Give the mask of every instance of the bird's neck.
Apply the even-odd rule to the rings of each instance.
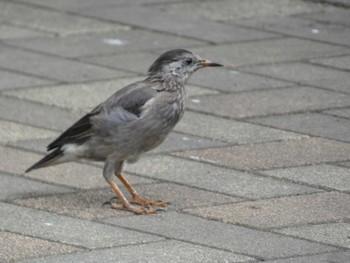
[[[186,85],[186,80],[179,76],[171,74],[153,74],[155,75],[151,75],[145,80],[153,85],[156,89],[160,91],[167,91],[172,92],[177,91],[180,89],[184,89],[185,83]]]

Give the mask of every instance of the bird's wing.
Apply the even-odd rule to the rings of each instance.
[[[151,86],[146,84],[143,82],[138,82],[123,88],[115,93],[104,102],[99,105],[89,113],[84,116],[64,132],[55,140],[47,146],[47,150],[50,150],[61,147],[65,144],[69,143],[82,144],[91,138],[95,133],[96,129],[109,129],[108,125],[112,123],[115,125],[121,125],[136,119],[139,118],[142,111],[142,106],[149,100],[154,97],[157,92]],[[108,121],[113,119],[113,122]]]

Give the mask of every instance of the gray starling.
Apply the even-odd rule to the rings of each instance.
[[[150,206],[165,206],[166,202],[149,200],[142,198],[121,174],[123,162],[135,162],[142,153],[149,151],[161,144],[183,115],[184,111],[185,91],[185,83],[198,68],[223,66],[212,61],[203,59],[187,50],[177,49],[163,53],[148,69],[148,75],[145,80],[133,83],[118,91],[79,120],[47,146],[48,154],[25,171],[28,172],[35,169],[81,159],[87,159],[104,162],[103,176],[111,187],[119,200],[120,204],[112,204],[113,208],[128,210],[137,214],[144,214],[155,213],[155,210],[146,209]],[[126,199],[113,180],[114,174],[123,184],[132,196],[131,200]],[[132,205],[137,204],[141,206]]]

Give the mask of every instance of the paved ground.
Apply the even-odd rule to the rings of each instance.
[[[350,262],[350,2],[345,0],[306,1],[293,0],[220,0],[216,1],[150,0],[129,1],[125,0],[0,0],[0,262],[276,262],[286,263],[297,262]],[[147,68],[160,53],[173,48],[187,48],[204,57],[222,62],[227,67],[200,71],[190,82],[186,114],[164,145],[135,164],[126,167],[127,177],[144,196],[172,202],[165,211],[151,216],[136,216],[127,212],[113,210],[100,205],[114,195],[102,177],[100,163],[72,163],[23,174],[24,170],[41,157],[48,143],[82,114],[128,83],[143,78]]]

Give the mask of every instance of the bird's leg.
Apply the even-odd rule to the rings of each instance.
[[[108,182],[118,198],[121,204],[119,204],[111,203],[111,208],[115,209],[119,209],[126,210],[130,211],[136,214],[152,214],[157,212],[154,210],[148,210],[143,208],[145,207],[137,207],[131,204],[125,197],[119,189],[115,182],[112,180],[108,181],[106,182]]]
[[[129,201],[132,203],[137,204],[139,204],[143,206],[155,206],[164,207],[166,206],[166,202],[161,201],[149,200],[143,198],[139,196],[137,192],[130,184],[126,179],[126,178],[124,177],[120,174],[116,174],[116,175],[126,188],[128,190],[132,197]]]
[[[107,160],[104,167],[103,174],[106,180],[113,190],[119,200],[121,204],[115,204],[111,203],[111,208],[117,209],[121,209],[130,211],[136,214],[152,214],[157,212],[154,210],[146,209],[143,207],[137,207],[131,204],[125,197],[116,184],[112,179],[114,171],[114,163],[113,163],[108,160]]]

